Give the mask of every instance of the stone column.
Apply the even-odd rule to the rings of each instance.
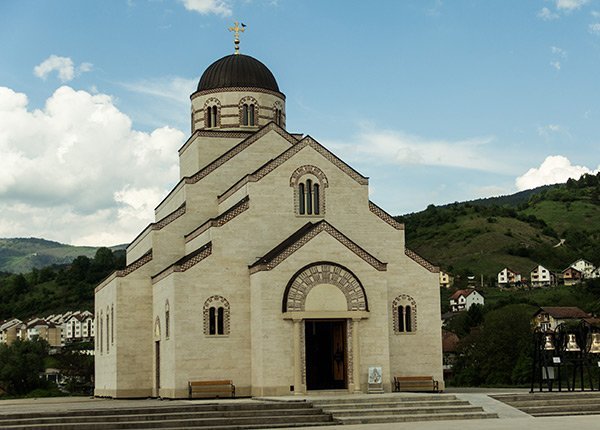
[[[299,319],[293,319],[293,332],[294,354],[294,395],[303,395],[306,391],[304,386],[303,373],[304,362],[303,361],[303,351],[304,345],[302,333],[303,327],[303,320]]]
[[[353,371],[354,393],[361,393],[360,380],[361,382],[360,373],[360,359],[359,336],[359,324],[360,318],[355,318],[357,319],[352,319],[352,337],[353,367]]]

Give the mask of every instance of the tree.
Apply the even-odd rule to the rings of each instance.
[[[0,387],[9,394],[14,395],[23,395],[37,388],[46,386],[46,381],[39,376],[45,371],[44,360],[48,353],[49,344],[46,341],[37,339],[30,341],[23,341],[18,339],[10,345],[0,344]]]

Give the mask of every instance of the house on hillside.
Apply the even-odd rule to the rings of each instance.
[[[536,287],[545,287],[552,286],[556,285],[556,275],[546,268],[541,265],[537,265],[530,273],[531,286],[535,288]]]
[[[582,274],[582,278],[591,278],[595,277],[594,274],[597,270],[595,266],[590,262],[584,259],[579,259],[569,266],[577,270]]]
[[[454,281],[454,278],[448,273],[444,271],[440,271],[439,276],[440,287],[443,288],[449,288],[453,285]]]
[[[0,343],[11,344],[17,337],[17,333],[19,328],[22,323],[22,321],[16,318],[0,321]]]
[[[600,320],[596,318],[577,307],[541,307],[533,316],[533,325],[543,331],[554,331],[558,325],[568,322],[575,322],[584,321],[591,325],[597,325],[600,321]]]
[[[464,311],[468,310],[471,306],[476,304],[480,305],[484,305],[484,297],[478,292],[474,289],[461,289],[463,290],[458,290],[451,296],[450,301],[450,305],[453,312],[457,312]]]
[[[507,267],[504,267],[497,275],[497,283],[500,288],[507,288],[516,286],[520,286],[522,282],[522,278],[520,273],[514,271]]]
[[[58,326],[41,318],[34,317],[18,325],[16,337],[22,340],[27,340],[42,339],[48,342],[51,347],[60,347],[61,345],[60,326]]]
[[[565,286],[571,286],[580,283],[583,278],[582,272],[571,266],[562,271],[563,282]]]

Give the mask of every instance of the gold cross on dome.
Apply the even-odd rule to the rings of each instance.
[[[239,54],[239,46],[240,42],[239,35],[240,32],[244,32],[245,30],[246,25],[244,23],[238,23],[236,20],[233,27],[229,27],[229,31],[233,31],[235,36],[234,35],[235,55]]]

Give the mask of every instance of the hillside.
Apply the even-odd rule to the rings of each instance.
[[[538,263],[559,272],[578,258],[585,258],[598,266],[600,262],[600,175],[586,175],[577,181],[571,180],[565,184],[550,186],[517,195],[454,204],[438,207],[431,205],[424,211],[398,217],[398,221],[406,223],[407,245],[426,258],[444,269],[463,276],[467,274],[483,275],[488,284],[505,265],[522,273],[527,273]]]
[[[25,273],[29,272],[34,268],[38,269],[52,265],[70,264],[77,256],[83,255],[89,258],[93,258],[99,247],[76,246],[67,245],[56,242],[43,239],[33,238],[0,238],[0,272]],[[125,245],[120,245],[110,248],[114,250],[124,249]]]

